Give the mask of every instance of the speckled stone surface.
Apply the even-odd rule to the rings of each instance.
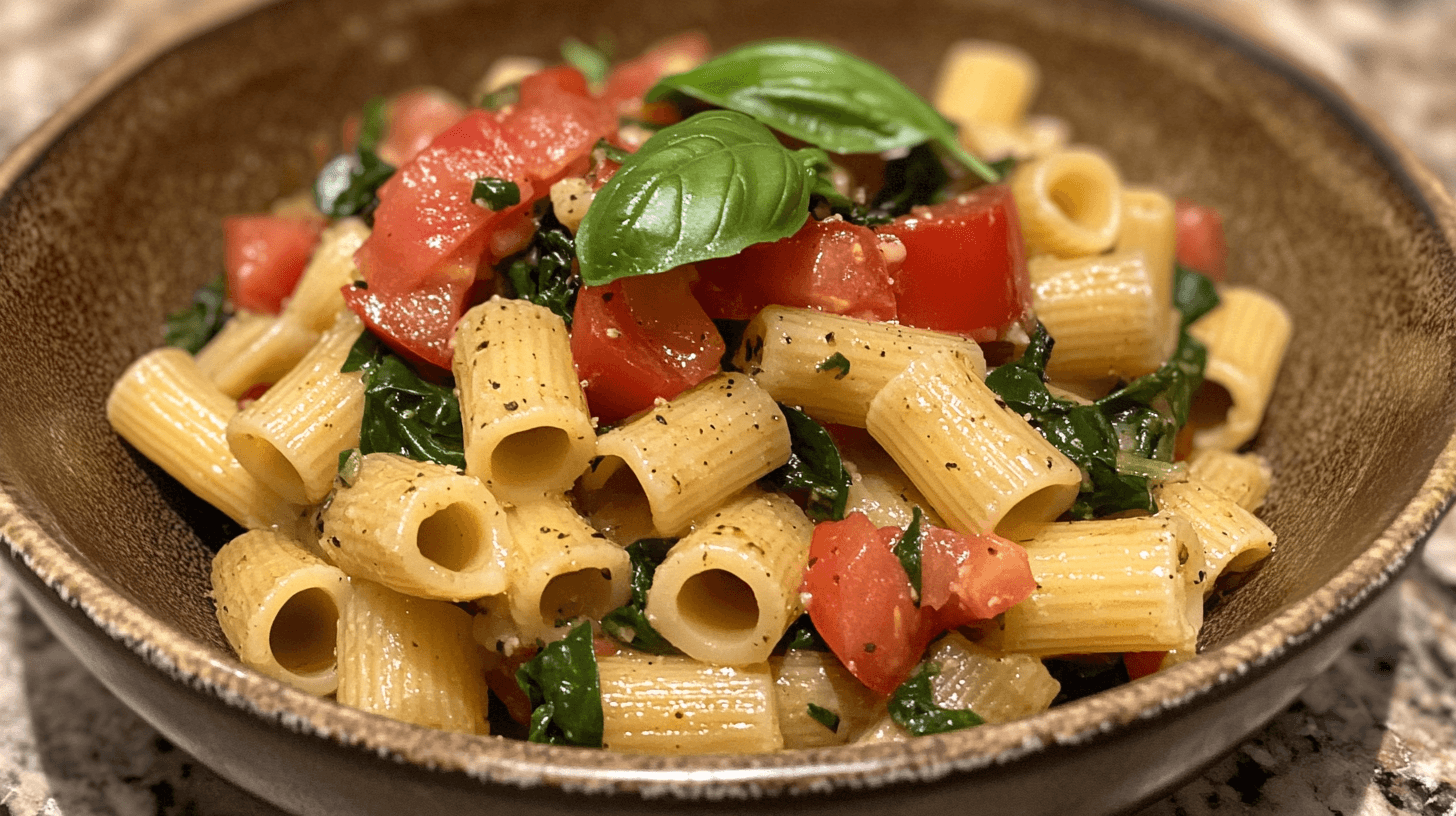
[[[1272,724],[1176,793],[1144,810],[1144,816],[1227,813],[1282,814],[1456,814],[1456,522],[1442,526],[1409,576],[1376,612],[1366,635]],[[16,815],[98,816],[102,814],[274,814],[278,811],[232,786],[171,745],[102,688],[39,623],[0,572],[0,804]],[[1456,181],[1456,2],[1438,0],[1202,0],[1201,5],[1261,31],[1278,46],[1330,77],[1380,116],[1451,186]],[[4,153],[125,48],[170,17],[211,0],[0,0],[0,153]]]

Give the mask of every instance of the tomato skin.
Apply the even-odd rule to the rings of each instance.
[[[604,286],[583,286],[574,308],[571,347],[578,373],[585,383],[585,391],[592,414],[604,422],[613,423],[651,407],[657,398],[670,399],[717,373],[725,347],[716,327],[688,291],[692,270],[683,267],[660,274],[620,279]]]
[[[636,58],[619,64],[612,69],[607,78],[602,96],[614,112],[630,115],[639,113],[644,106],[642,98],[653,85],[664,76],[685,71],[705,61],[711,50],[708,38],[701,32],[692,31],[676,35],[656,44]]]
[[[384,161],[397,167],[407,162],[425,148],[438,135],[465,116],[469,110],[450,94],[440,89],[431,87],[420,87],[404,91],[390,98],[385,106],[385,130],[375,152]],[[361,124],[361,117],[356,114],[347,118],[343,125],[343,143],[348,150],[354,149]]]
[[[478,257],[480,248],[467,245],[456,259],[447,260],[425,284],[404,293],[382,293],[371,287],[344,286],[342,292],[346,306],[359,315],[369,329],[392,349],[417,367],[426,364],[447,371],[452,367],[454,327],[464,312],[476,275],[471,257]]]
[[[807,609],[817,631],[848,670],[868,688],[887,696],[910,675],[930,640],[911,595],[909,578],[891,549],[901,532],[894,528],[877,529],[864,513],[854,512],[841,521],[823,522],[815,525],[801,591],[809,594]]]
[[[992,618],[1031,596],[1037,587],[1026,551],[1015,543],[994,534],[971,535],[929,525],[922,525],[922,611],[936,634],[971,622]]]
[[[278,314],[285,300],[291,295],[317,244],[324,223],[320,220],[270,215],[227,216],[223,221],[227,291],[234,304],[240,308],[268,314]]]
[[[946,202],[917,208],[889,224],[875,228],[878,233],[897,236],[905,246],[906,255],[894,283],[899,320],[902,324],[960,334],[982,343],[1000,339],[1015,325],[1026,327],[1031,317],[1031,288],[1016,207],[1007,184],[985,186]]]
[[[1164,659],[1168,653],[1164,651],[1156,651],[1154,652],[1131,652],[1123,654],[1123,661],[1130,680],[1135,680],[1152,674],[1160,670]]]
[[[874,321],[896,320],[897,312],[892,282],[896,269],[879,249],[879,237],[870,229],[834,217],[820,222],[811,217],[796,234],[778,241],[752,245],[736,255],[696,263],[700,279],[693,291],[713,319],[750,319],[769,304],[809,308]]]
[[[1178,263],[1204,274],[1217,283],[1225,280],[1227,248],[1221,215],[1216,209],[1185,200],[1175,202],[1176,238],[1176,256]]]

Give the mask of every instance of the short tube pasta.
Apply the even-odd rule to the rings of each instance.
[[[346,307],[340,290],[360,277],[353,257],[370,233],[370,229],[360,218],[345,218],[325,229],[320,236],[320,241],[293,292],[283,308],[280,319],[314,332],[325,332]]]
[[[1114,248],[1116,252],[1141,252],[1144,257],[1155,302],[1167,307],[1172,317],[1172,292],[1176,254],[1176,212],[1174,202],[1168,195],[1154,188],[1125,186],[1122,193],[1120,227]]]
[[[1038,91],[1040,72],[1038,66],[1021,50],[1003,43],[975,40],[962,40],[952,44],[944,56],[932,96],[932,104],[942,115],[956,123],[990,123],[1009,126],[1021,122],[1032,99]]]
[[[342,704],[399,720],[438,729],[473,734],[488,734],[486,686],[483,677],[483,657],[471,634],[471,615],[453,604],[404,595],[369,581],[357,581],[339,623],[338,701]]]
[[[1272,475],[1269,463],[1262,455],[1253,452],[1240,454],[1214,449],[1194,449],[1188,458],[1189,480],[1201,484],[1226,496],[1244,509],[1252,512],[1257,511],[1264,501],[1270,486]]]
[[[453,367],[460,396],[465,442],[466,472],[482,481],[497,496],[510,503],[567,490],[593,459],[596,439],[580,381],[573,366],[568,332],[562,319],[544,307],[526,301],[494,298],[469,310],[457,325]]]
[[[1262,421],[1292,330],[1292,321],[1283,306],[1266,294],[1248,287],[1227,287],[1220,291],[1221,304],[1188,327],[1189,333],[1208,347],[1208,358],[1204,384],[1194,402],[1190,422],[1195,428],[1194,447],[1235,450],[1253,437]]]
[[[1119,232],[1122,203],[1122,183],[1116,169],[1103,155],[1090,149],[1073,147],[1050,154],[1019,166],[1010,178],[1011,190],[1015,199],[1028,255],[1048,253],[1067,258],[1097,254],[1112,248]]]
[[[505,554],[511,542],[503,510],[479,481],[446,466],[407,459],[394,454],[375,453],[363,456],[353,484],[339,488],[321,515],[321,548],[349,575],[375,581],[403,593],[442,600],[463,601],[503,592],[506,587]]]
[[[859,682],[831,653],[802,649],[789,649],[781,656],[773,656],[768,660],[774,677],[780,728],[785,748],[810,748],[845,744],[857,738],[883,711],[883,699]],[[811,714],[810,705],[814,705],[838,719],[833,728]]]
[[[624,545],[642,537],[681,534],[691,521],[787,461],[792,447],[787,425],[773,398],[748,375],[722,372],[694,388],[597,438],[598,458],[579,482],[586,508],[597,527]]]
[[[212,562],[211,577],[217,617],[224,635],[245,665],[311,694],[322,695],[333,693],[337,685],[337,633],[340,614],[352,593],[350,581],[342,571],[307,552],[298,542],[274,531],[253,530],[231,540],[219,550]]]
[[[883,446],[952,528],[967,533],[996,532],[1009,538],[1027,535],[1069,509],[1082,485],[1080,469],[986,387],[966,360],[956,352],[938,352],[916,360],[882,389],[872,402],[866,419],[870,434]]]
[[[1277,538],[1271,529],[1233,499],[1196,481],[1165,483],[1154,492],[1161,511],[1187,520],[1199,537],[1203,552],[1206,577],[1202,584],[1203,594],[1207,596],[1213,592],[1217,580],[1221,577],[1247,571],[1273,552]]]
[[[226,426],[237,409],[235,401],[218,390],[202,373],[192,357],[179,348],[159,348],[135,361],[114,385],[106,403],[107,419],[119,435],[195,494],[250,530],[292,525],[300,516],[299,510],[256,479],[236,460],[226,441]]]
[[[958,349],[983,378],[986,364],[979,345],[967,338],[913,327],[861,320],[807,309],[769,305],[760,312],[746,327],[735,364],[752,376],[776,401],[796,406],[819,421],[864,427],[869,403],[880,389],[918,356],[942,349]]]
[[[1140,252],[1117,253],[1066,260],[1043,256],[1029,262],[1035,312],[1057,344],[1047,364],[1047,376],[1055,380],[1092,381],[1113,378],[1132,379],[1156,370],[1168,356],[1176,341],[1176,325],[1169,320],[1169,303],[1158,298],[1144,255]]]
[[[696,754],[741,754],[780,750],[783,746],[777,712],[773,678],[767,663],[736,667],[717,666],[678,656],[657,656],[625,651],[598,658],[604,725],[603,747],[629,753],[667,755]]]
[[[307,505],[321,502],[333,487],[340,453],[358,445],[364,406],[364,387],[361,373],[340,371],[355,341],[363,331],[363,323],[347,311],[298,364],[253,403],[239,411],[227,424],[228,445],[241,464],[260,481],[294,504]]]
[[[727,665],[743,665],[765,661],[790,623],[803,612],[798,590],[808,555],[813,526],[796,504],[783,495],[750,490],[696,523],[694,530],[674,546],[656,572],[647,597],[646,614],[653,627],[677,648],[698,660]]]
[[[505,510],[512,544],[506,557],[511,613],[523,641],[530,642],[538,639],[548,642],[562,638],[570,632],[569,623],[583,617],[596,619],[627,602],[630,593],[631,565],[626,551],[607,540],[573,509],[564,496],[553,495],[521,503]]]
[[[197,353],[197,364],[211,382],[227,396],[236,399],[255,385],[275,383],[296,365],[317,341],[320,333],[297,322],[270,316],[240,312],[232,317],[222,331]]]

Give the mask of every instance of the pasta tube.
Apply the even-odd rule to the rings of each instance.
[[[630,753],[669,755],[714,753],[731,754],[757,753],[782,749],[783,741],[778,722],[773,679],[767,663],[737,667],[719,666],[677,656],[655,656],[626,651],[597,658],[604,716],[603,747]]]
[[[1227,287],[1220,292],[1221,304],[1188,327],[1189,333],[1208,347],[1208,357],[1204,384],[1194,401],[1189,423],[1195,427],[1194,447],[1235,450],[1253,437],[1262,421],[1292,330],[1291,319],[1283,306],[1262,292],[1246,287]]]
[[[590,526],[569,504],[564,496],[556,495],[522,503],[505,510],[512,544],[506,558],[512,616],[523,640],[555,641],[570,633],[569,623],[582,617],[596,619],[627,602],[630,594],[631,566],[628,554]]]

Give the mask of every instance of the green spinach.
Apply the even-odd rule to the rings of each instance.
[[[320,211],[333,219],[359,215],[368,217],[378,205],[377,190],[395,173],[395,168],[378,157],[376,151],[386,126],[386,102],[381,98],[374,98],[365,107],[355,151],[350,154],[340,154],[326,164],[316,179],[313,189],[315,202]]]
[[[655,630],[648,621],[645,612],[647,594],[651,587],[655,570],[665,559],[676,539],[641,539],[626,547],[632,568],[631,593],[628,603],[606,614],[601,620],[602,629],[613,638],[635,649],[655,654],[680,654],[678,650]]]
[[[918,607],[922,590],[922,557],[923,549],[921,535],[922,512],[920,506],[914,506],[912,513],[912,519],[891,550],[898,558],[908,577],[912,590],[912,598]]]
[[[389,452],[420,461],[430,461],[464,469],[463,434],[458,400],[450,387],[425,381],[401,358],[390,351],[377,337],[366,331],[351,349],[341,372],[363,371],[365,399],[359,446],[360,453]]]
[[[569,229],[560,223],[551,209],[547,208],[527,250],[509,262],[505,269],[505,277],[514,296],[546,307],[562,318],[569,330],[572,324],[574,308],[581,284],[580,279],[575,270],[576,248],[574,239]]]
[[[816,521],[841,520],[845,514],[850,483],[850,475],[831,436],[823,426],[798,409],[779,404],[791,434],[791,453],[788,462],[765,477],[766,481],[776,489],[786,491],[807,491],[805,513]]]
[[[598,669],[594,649],[591,623],[583,621],[563,639],[546,645],[539,654],[517,669],[516,682],[530,700],[532,708],[528,740],[533,742],[598,748],[602,746],[604,722]]]
[[[168,315],[165,321],[164,343],[169,346],[179,347],[194,355],[220,331],[229,316],[226,307],[226,281],[224,275],[220,274],[194,292],[190,305]]]
[[[840,723],[840,718],[838,714],[828,709],[811,702],[807,704],[807,711],[808,715],[833,733],[837,733]]]
[[[891,719],[912,735],[917,737],[954,731],[983,724],[985,720],[970,709],[945,709],[935,702],[931,679],[941,671],[937,663],[926,662],[908,679],[898,686],[891,696],[888,707]]]

